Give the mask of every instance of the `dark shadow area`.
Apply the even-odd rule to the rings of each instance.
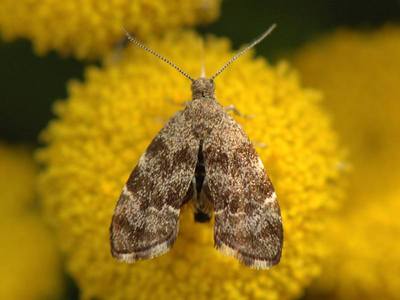
[[[12,43],[0,42],[0,88],[1,92],[0,103],[0,133],[1,139],[13,142],[21,142],[36,143],[37,136],[41,129],[43,129],[52,115],[51,110],[51,105],[55,99],[64,98],[66,95],[66,81],[72,78],[82,78],[83,70],[83,64],[71,58],[64,59],[53,53],[40,58],[33,53],[30,42],[24,41],[17,41]]]
[[[357,0],[349,1],[343,0],[329,1],[297,0],[271,1],[248,0],[244,2],[239,0],[223,0],[222,14],[217,22],[198,29],[204,33],[210,33],[231,38],[235,48],[250,41],[265,30],[274,22],[278,25],[274,33],[265,41],[257,46],[257,52],[273,60],[301,45],[311,39],[340,27],[350,27],[364,29],[375,27],[386,23],[400,21],[400,2],[395,0],[373,0],[367,1]]]

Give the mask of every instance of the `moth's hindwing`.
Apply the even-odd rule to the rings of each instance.
[[[191,133],[190,124],[182,112],[178,112],[156,136],[140,159],[138,164],[133,171],[124,187],[121,195],[116,206],[110,229],[112,255],[117,259],[128,262],[155,257],[167,252],[175,241],[178,232],[180,208],[188,193],[194,174],[198,151],[198,143]]]
[[[207,186],[209,197],[214,206],[215,216],[214,241],[215,247],[226,254],[234,256],[247,266],[259,269],[268,268],[278,263],[280,259],[283,241],[283,231],[280,210],[272,184],[266,174],[262,163],[249,139],[240,126],[230,116],[225,115],[221,122],[204,142],[203,151],[205,163]]]

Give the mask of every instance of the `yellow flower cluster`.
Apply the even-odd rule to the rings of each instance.
[[[352,190],[350,194],[359,193],[363,195],[357,199],[352,198],[351,202],[358,201],[363,202],[364,196],[369,197],[372,193],[378,195],[398,187],[398,182],[389,178],[400,178],[400,100],[400,80],[398,74],[400,67],[400,27],[387,26],[381,30],[374,32],[355,32],[342,30],[331,36],[309,45],[300,50],[295,59],[295,64],[302,73],[302,78],[306,84],[321,89],[326,97],[325,104],[334,117],[334,123],[342,137],[350,149],[350,155],[355,171],[352,177]]]
[[[54,49],[63,54],[73,54],[79,58],[95,58],[102,55],[120,43],[124,37],[123,27],[141,38],[147,38],[148,35],[161,32],[184,25],[193,25],[214,20],[218,15],[221,0],[171,0],[167,1],[161,0],[109,0],[105,1],[89,0],[70,0],[66,1],[50,0],[0,0],[0,31],[5,39],[9,40],[21,37],[31,39],[37,52],[41,54]]]
[[[310,293],[313,298],[320,299],[323,294],[325,299],[366,300],[378,299],[387,300],[399,300],[400,256],[400,224],[399,220],[400,202],[400,190],[389,195],[370,199],[364,205],[357,207],[357,212],[346,213],[340,216],[340,221],[335,220],[331,224],[327,242],[334,247],[323,269],[323,275],[312,288]]]
[[[34,162],[29,152],[20,148],[15,149],[11,147],[0,144],[0,264],[0,299],[16,300],[25,299],[53,299],[61,294],[62,288],[61,266],[56,246],[48,230],[38,215],[32,212],[32,207],[34,203],[34,183],[36,179],[36,170]]]
[[[343,140],[348,144],[353,163],[353,170],[350,197],[344,206],[342,214],[332,221],[332,230],[327,232],[328,242],[332,247],[323,275],[311,290],[318,299],[321,294],[336,299],[390,299],[398,299],[398,290],[400,274],[400,212],[400,192],[398,188],[400,175],[400,78],[398,74],[400,67],[400,26],[387,26],[374,32],[358,32],[342,30],[331,36],[307,46],[299,52],[295,58],[295,63],[300,69],[305,82],[321,89],[326,95],[326,104],[336,119],[336,123]]]
[[[195,224],[190,207],[181,212],[180,234],[172,250],[161,257],[129,265],[117,262],[110,256],[109,227],[116,201],[126,180],[143,151],[165,122],[191,98],[189,81],[167,65],[140,49],[129,46],[119,62],[108,62],[104,68],[91,67],[86,71],[86,83],[72,82],[69,86],[69,100],[56,103],[55,110],[59,119],[52,122],[42,136],[48,145],[37,154],[45,168],[40,177],[40,190],[43,201],[62,239],[62,247],[68,256],[68,269],[80,286],[83,299],[233,299],[294,299],[319,271],[320,259],[325,253],[319,237],[324,226],[324,219],[342,195],[340,165],[342,158],[327,116],[319,109],[320,94],[313,90],[301,88],[295,73],[284,62],[272,67],[262,59],[255,59],[247,55],[219,77],[216,83],[216,96],[223,105],[234,104],[243,114],[255,116],[251,119],[237,118],[256,145],[257,149],[264,162],[277,191],[282,211],[285,235],[283,256],[279,265],[267,271],[252,270],[238,263],[235,259],[221,255],[213,246],[213,229],[211,224]],[[193,32],[170,33],[161,40],[150,40],[149,46],[170,58],[193,76],[200,73],[202,60],[209,75],[232,56],[228,40],[210,37],[204,41]]]

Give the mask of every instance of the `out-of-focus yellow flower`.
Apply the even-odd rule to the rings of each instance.
[[[316,299],[321,299],[321,294],[326,299],[343,299],[350,300],[355,299],[370,300],[374,299],[391,300],[399,299],[400,267],[400,238],[400,224],[399,220],[400,202],[400,191],[375,199],[371,199],[363,205],[352,211],[341,215],[339,220],[334,220],[330,227],[327,243],[334,247],[332,252],[323,269],[323,275],[310,290],[310,295]]]
[[[44,224],[42,219],[35,215],[22,213],[17,216],[9,215],[2,211],[1,215],[0,226],[0,298],[9,300],[32,299],[54,299],[61,294],[62,289],[61,272],[61,266],[58,253],[54,242],[50,233]]]
[[[32,158],[32,156],[25,148],[12,148],[0,143],[0,210],[12,214],[25,210],[34,205],[34,189],[36,174],[36,166]]]
[[[399,240],[400,230],[400,192],[398,188],[400,175],[400,79],[398,75],[400,67],[400,27],[389,26],[374,32],[358,32],[342,30],[331,36],[310,44],[300,51],[295,58],[295,62],[302,72],[304,81],[320,88],[327,96],[326,104],[334,116],[343,140],[349,147],[352,160],[354,162],[350,197],[343,208],[343,212],[331,222],[331,230],[326,232],[327,242],[331,247],[331,252],[325,264],[322,276],[310,290],[310,294],[317,299],[325,298],[353,300],[384,299],[399,299],[398,291],[400,282],[400,244]]]
[[[305,83],[321,89],[326,96],[326,105],[334,117],[334,123],[350,150],[351,161],[355,170],[352,177],[352,188],[351,195],[357,192],[358,197],[352,197],[351,201],[364,202],[364,196],[368,198],[373,194],[379,195],[398,187],[398,181],[390,178],[400,178],[400,78],[399,74],[400,64],[400,27],[387,26],[381,30],[374,32],[355,32],[342,30],[331,36],[309,45],[300,50],[295,59],[295,64],[300,70]],[[380,197],[370,197],[376,199]]]
[[[34,44],[36,51],[41,54],[54,49],[63,54],[68,54],[72,53],[79,58],[93,58],[104,54],[119,43],[124,37],[123,28],[142,38],[146,38],[150,34],[163,32],[170,29],[185,25],[193,25],[211,21],[217,18],[221,0],[171,0],[167,1],[159,0],[110,0],[106,1],[88,0],[70,0],[66,1],[50,0],[0,0],[0,31],[5,39],[9,40],[21,37],[30,39]]]
[[[191,98],[189,81],[170,67],[140,49],[128,47],[119,63],[109,63],[104,69],[88,68],[85,84],[74,82],[69,85],[69,100],[57,103],[55,110],[60,119],[52,122],[42,136],[49,145],[37,155],[46,167],[41,174],[40,187],[42,198],[62,240],[62,247],[68,255],[68,269],[81,287],[83,299],[124,299],[133,297],[137,299],[288,299],[295,298],[318,272],[320,258],[324,253],[319,237],[326,216],[342,195],[340,170],[338,166],[342,158],[327,117],[319,109],[320,94],[316,91],[302,88],[295,73],[284,62],[273,68],[262,59],[255,59],[248,55],[244,57],[216,80],[216,96],[223,105],[234,104],[243,114],[254,115],[252,119],[237,118],[255,144],[266,146],[257,148],[277,191],[282,210],[285,234],[283,256],[279,265],[267,271],[255,271],[239,264],[235,259],[221,255],[213,246],[213,229],[211,224],[195,224],[190,209],[182,210],[179,236],[172,250],[161,257],[129,265],[117,262],[110,256],[109,227],[116,202],[125,181],[145,148],[166,121]],[[170,58],[192,75],[200,74],[203,53],[207,73],[211,74],[232,55],[227,39],[207,38],[204,51],[200,37],[190,32],[170,34],[160,41],[150,40],[150,46]]]
[[[28,151],[21,148],[14,149],[8,146],[0,145],[0,182],[1,186],[0,195],[0,299],[16,300],[25,299],[53,299],[62,293],[61,266],[58,253],[52,236],[44,224],[43,220],[36,214],[32,210],[34,196],[35,166],[34,162]]]

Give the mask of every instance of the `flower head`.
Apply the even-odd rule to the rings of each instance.
[[[34,196],[35,170],[36,168],[33,159],[25,149],[6,146],[0,143],[0,185],[0,246],[0,299],[8,299],[12,300],[27,299],[37,300],[44,299],[52,299],[60,295],[62,288],[60,259],[52,236],[42,220],[32,209]]]
[[[341,195],[339,162],[342,158],[327,117],[319,108],[320,93],[302,88],[295,73],[284,62],[273,68],[263,60],[245,56],[216,80],[216,97],[223,105],[234,104],[242,114],[255,116],[249,119],[237,117],[240,123],[256,146],[277,191],[282,211],[285,234],[283,254],[280,264],[268,271],[252,270],[238,263],[235,259],[221,255],[213,246],[213,229],[211,224],[194,223],[191,209],[186,206],[181,213],[180,232],[172,250],[163,256],[129,265],[116,262],[110,255],[109,228],[116,201],[126,180],[145,148],[167,120],[190,98],[190,82],[170,67],[138,48],[130,47],[124,53],[121,61],[108,63],[102,68],[91,67],[86,71],[86,83],[72,82],[69,87],[69,99],[54,106],[59,119],[53,121],[42,136],[48,145],[37,155],[45,167],[41,175],[40,188],[43,200],[62,240],[62,247],[67,254],[69,270],[80,286],[84,298],[121,299],[132,297],[139,299],[286,299],[295,298],[317,273],[320,259],[324,252],[318,238],[325,217]],[[151,40],[149,46],[169,58],[193,76],[200,73],[203,52],[206,73],[212,74],[232,56],[227,39],[208,37],[204,43],[194,32],[169,33],[163,40]]]
[[[146,38],[150,35],[185,25],[193,25],[211,21],[217,18],[219,12],[220,0],[171,0],[167,1],[159,0],[110,0],[106,1],[86,0],[71,0],[62,2],[55,0],[0,0],[0,31],[5,39],[12,39],[21,37],[31,39],[37,52],[41,54],[54,49],[63,54],[73,54],[79,58],[93,58],[103,55],[121,42],[124,37],[123,27],[141,38]]]
[[[393,300],[398,299],[399,278],[400,274],[399,268],[400,264],[400,241],[397,237],[400,233],[399,211],[400,207],[400,190],[390,194],[368,200],[364,205],[358,207],[356,211],[340,214],[340,220],[333,220],[329,226],[329,232],[327,236],[327,244],[334,246],[325,262],[322,275],[310,290],[310,295],[316,299],[321,299],[321,294],[326,299],[344,299],[348,300],[357,299],[378,299]]]
[[[394,180],[388,180],[388,177],[399,178],[400,174],[400,112],[400,95],[398,70],[400,69],[400,27],[388,26],[375,32],[358,32],[341,30],[331,36],[310,44],[299,51],[295,58],[295,65],[300,69],[304,82],[320,89],[326,97],[325,104],[334,118],[334,125],[338,130],[342,139],[348,146],[354,170],[351,180],[351,194],[358,193],[360,197],[352,197],[352,201],[364,201],[364,196],[368,198],[371,194],[380,195],[398,187],[398,182]]]
[[[398,299],[398,290],[400,274],[400,245],[398,237],[400,233],[399,208],[400,148],[400,80],[398,74],[400,67],[400,26],[388,26],[374,32],[359,32],[343,30],[321,40],[310,44],[300,51],[295,58],[295,64],[301,69],[304,81],[321,89],[325,94],[327,99],[326,104],[334,117],[343,141],[348,144],[353,167],[350,197],[346,202],[340,215],[331,222],[330,229],[326,233],[327,243],[332,246],[321,277],[310,290],[311,294],[319,299],[321,294],[336,299]]]

